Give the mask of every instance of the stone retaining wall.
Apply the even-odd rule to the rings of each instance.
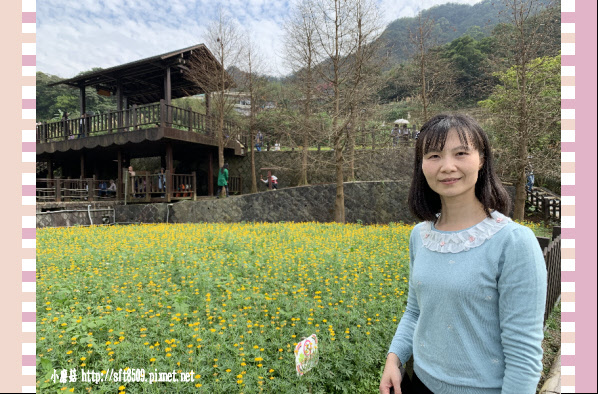
[[[306,222],[312,221],[323,222],[333,222],[334,199],[336,192],[335,184],[323,184],[319,185],[287,188],[259,193],[235,196],[225,199],[209,199],[198,201],[184,201],[173,204],[132,204],[114,206],[116,223],[162,223],[167,221],[171,223],[222,222],[279,222],[283,221]],[[407,201],[409,181],[389,181],[345,183],[345,210],[347,223],[384,224],[391,222],[414,222],[415,220],[408,210]],[[37,227],[53,227],[69,225],[89,225],[89,219],[86,212],[37,214]]]
[[[114,220],[114,211],[113,207],[101,206],[90,206],[89,212],[86,206],[81,205],[55,211],[39,212],[36,213],[36,228],[52,227],[88,226],[92,224],[96,225],[101,224],[105,221],[112,223]]]

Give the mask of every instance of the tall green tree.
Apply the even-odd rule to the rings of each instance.
[[[492,74],[493,74],[492,64],[485,50],[485,44],[475,39],[469,35],[465,35],[454,40],[443,48],[443,55],[452,62],[456,75],[456,82],[460,88],[458,99],[465,104],[474,103],[488,96],[496,81]]]
[[[508,12],[504,13],[507,24],[497,32],[497,50],[509,54],[505,61],[510,67],[512,83],[503,82],[504,92],[503,96],[509,98],[512,103],[508,114],[501,110],[493,111],[497,116],[509,121],[503,127],[512,130],[514,144],[510,148],[514,165],[516,190],[514,213],[514,218],[522,220],[524,215],[526,196],[525,188],[526,180],[525,168],[530,154],[530,144],[538,138],[540,133],[544,132],[544,122],[540,120],[549,113],[548,108],[541,101],[546,100],[544,86],[561,73],[558,68],[552,77],[545,73],[545,64],[551,57],[540,57],[544,50],[545,43],[550,41],[557,32],[553,31],[557,24],[551,20],[560,16],[555,7],[547,7],[545,0],[502,0]],[[556,105],[556,111],[560,110],[560,105]],[[537,111],[541,112],[540,116],[536,116]]]
[[[532,164],[535,173],[549,177],[558,178],[560,171],[560,75],[561,60],[560,56],[536,58],[526,65],[526,73],[524,77],[519,67],[515,65],[506,71],[497,74],[500,82],[488,99],[479,104],[491,112],[495,120],[493,129],[500,158],[500,166],[505,175],[517,184],[517,194],[522,193],[525,200],[525,166]],[[514,218],[523,219],[524,203],[516,200]],[[526,91],[523,98],[520,90],[522,78],[525,78]],[[523,108],[525,112],[525,120],[521,119]]]

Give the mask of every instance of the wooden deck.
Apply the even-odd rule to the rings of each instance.
[[[43,154],[69,150],[90,149],[99,146],[107,146],[113,144],[123,144],[129,142],[137,142],[144,139],[155,140],[165,137],[208,145],[217,146],[214,119],[188,109],[171,106],[161,99],[160,103],[136,106],[120,111],[110,111],[106,113],[72,119],[64,119],[59,121],[39,124],[36,126],[37,154]],[[227,142],[225,147],[234,149],[236,155],[243,155],[246,150],[247,143],[243,137],[240,129],[230,122],[225,122],[224,131]]]

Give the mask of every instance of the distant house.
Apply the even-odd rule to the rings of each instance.
[[[244,116],[249,116],[251,112],[251,98],[249,93],[241,92],[226,92],[225,97],[230,100],[234,102],[234,110],[238,113]],[[262,102],[257,105],[257,110],[273,109],[276,108],[276,103],[272,101],[265,101],[267,102]]]

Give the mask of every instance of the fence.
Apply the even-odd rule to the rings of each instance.
[[[539,243],[542,249],[545,260],[547,272],[547,291],[544,320],[544,325],[548,318],[561,294],[561,240],[560,227],[554,227],[552,239],[541,237],[537,237]]]
[[[242,190],[242,178],[240,177],[231,176],[228,181],[229,191],[230,194],[241,194]]]
[[[561,214],[561,198],[548,190],[540,187],[534,187],[530,190],[526,188],[526,197],[528,202],[535,207],[538,212],[542,212],[546,221],[552,218],[560,220]]]
[[[170,202],[176,200],[196,200],[196,173],[186,174],[170,174],[167,170],[165,174],[137,173],[134,177],[125,172],[125,202],[155,202],[159,201]],[[120,186],[115,183],[116,189],[110,189],[110,184],[108,180],[101,180],[93,178],[67,179],[54,179],[40,178],[36,179],[36,202],[102,201],[114,201],[118,199]]]
[[[102,114],[92,115],[85,115],[79,118],[69,119],[63,119],[59,121],[39,124],[36,127],[36,139],[38,143],[44,143],[81,138],[92,136],[134,131],[141,129],[155,127],[170,127],[189,131],[210,136],[215,129],[214,120],[202,114],[193,111],[189,108],[185,109],[166,104],[163,99],[158,103],[139,106],[134,105],[130,108],[118,111],[108,111]],[[232,122],[224,121],[224,134],[232,136],[239,134],[239,130]]]
[[[40,178],[36,179],[36,202],[80,201],[116,200],[118,192],[118,187],[115,183],[116,189],[109,190],[110,184],[108,180],[101,180],[93,178],[75,179],[54,179]]]
[[[125,172],[125,178],[126,202],[144,202],[159,201],[170,202],[176,200],[196,200],[196,173],[186,174],[172,174],[167,171],[162,174],[153,174],[137,172],[133,176]]]

